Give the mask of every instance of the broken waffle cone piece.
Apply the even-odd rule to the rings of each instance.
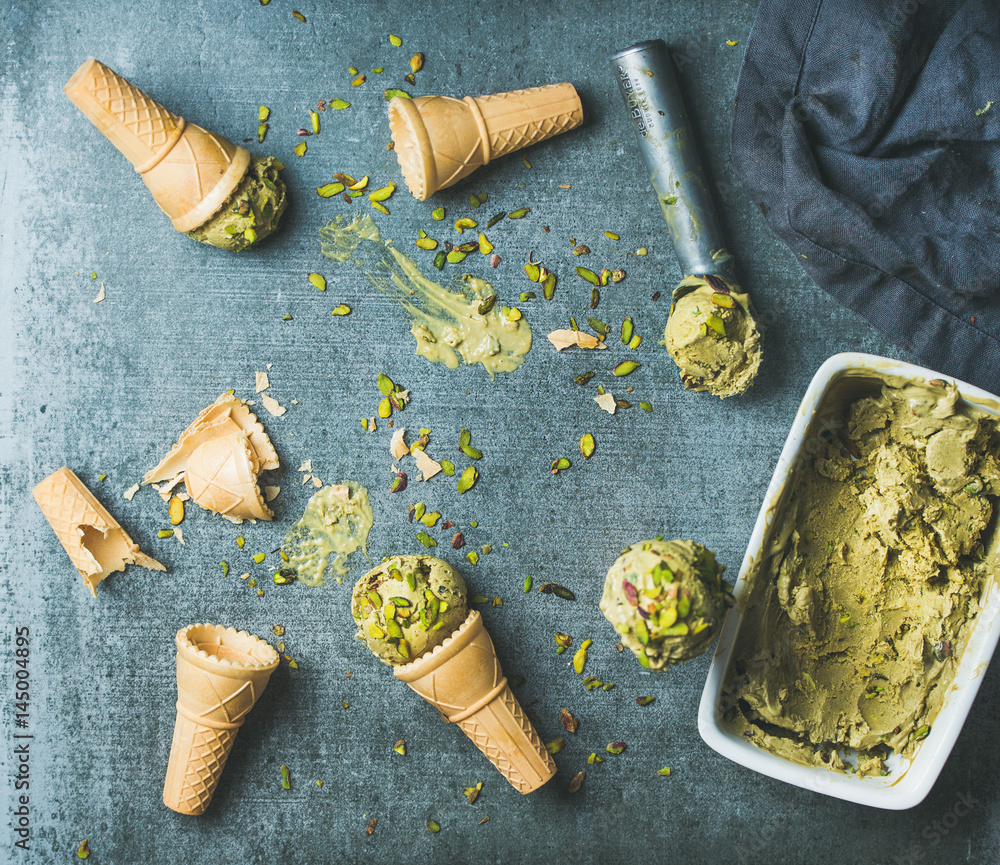
[[[203,508],[234,518],[271,520],[274,514],[266,505],[256,481],[260,470],[253,450],[246,436],[240,433],[230,433],[222,437],[209,440],[199,445],[190,456],[184,480],[188,493]]]
[[[69,468],[63,467],[39,483],[33,490],[34,498],[90,591],[96,598],[96,586],[111,573],[124,570],[126,565],[135,564],[154,570],[166,571],[162,564],[142,552],[125,531],[82,482]]]
[[[157,203],[179,232],[189,232],[207,222],[224,204],[247,172],[251,157],[247,150],[174,114],[96,59],[88,59],[74,74],[65,87],[65,94],[131,163],[142,177]]]
[[[538,789],[554,776],[557,767],[511,691],[478,611],[473,611],[459,628],[433,651],[411,663],[395,668],[394,675],[436,707],[447,721],[456,723],[519,792],[526,794]]]
[[[213,404],[202,411],[160,463],[143,477],[143,483],[165,482],[175,485],[182,477],[192,499],[202,507],[237,521],[244,519],[272,520],[273,514],[264,502],[258,483],[260,472],[279,468],[278,456],[263,427],[244,402],[231,394],[224,393]]]
[[[163,795],[164,805],[179,813],[196,815],[204,813],[213,796],[239,728],[263,692],[278,663],[278,654],[266,642],[245,632],[212,624],[194,624],[180,630],[176,635],[177,655],[177,711]]]
[[[416,199],[425,200],[437,191],[451,186],[494,158],[516,151],[578,127],[583,121],[582,105],[575,89],[571,83],[560,83],[504,93],[460,99],[443,96],[425,96],[409,99],[395,96],[389,103],[389,123],[395,150],[406,184]]]

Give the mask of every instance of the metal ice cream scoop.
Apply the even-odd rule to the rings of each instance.
[[[655,191],[670,232],[677,259],[685,277],[673,292],[673,301],[664,339],[688,389],[707,391],[723,397],[744,392],[752,383],[760,364],[760,333],[749,296],[735,283],[735,259],[727,250],[714,210],[714,206],[667,46],[659,39],[636,44],[612,55],[611,63]]]

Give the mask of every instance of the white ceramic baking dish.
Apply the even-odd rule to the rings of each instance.
[[[929,733],[909,760],[893,754],[887,762],[893,772],[887,777],[860,777],[835,770],[799,765],[761,749],[734,731],[722,718],[720,699],[735,640],[745,614],[742,598],[747,583],[768,544],[775,514],[779,511],[795,466],[831,405],[842,404],[863,394],[875,381],[864,374],[877,373],[919,380],[954,379],[905,362],[859,353],[844,353],[833,356],[821,366],[807,389],[764,499],[734,591],[740,603],[727,613],[699,707],[699,730],[705,742],[718,753],[750,769],[797,786],[856,803],[893,810],[909,809],[923,800],[933,786],[961,730],[1000,637],[1000,589],[996,575],[984,588],[980,612],[975,621],[949,693]],[[963,399],[990,413],[1000,415],[1000,398],[973,386],[955,380]]]

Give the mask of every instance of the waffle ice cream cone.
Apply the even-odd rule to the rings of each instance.
[[[459,628],[433,651],[411,663],[394,669],[396,676],[438,709],[446,720],[456,723],[519,792],[527,794],[544,785],[556,772],[555,764],[511,691],[478,611],[473,611]]]
[[[395,96],[389,103],[389,121],[395,151],[407,186],[416,199],[425,200],[438,190],[449,187],[493,159],[540,142],[579,126],[583,119],[582,104],[572,83],[560,83],[504,93],[460,99],[442,96],[424,96],[410,99]]]
[[[33,490],[34,498],[90,591],[96,598],[96,586],[111,573],[124,570],[127,564],[137,564],[150,569],[165,571],[165,566],[142,552],[125,531],[82,482],[69,468],[63,467],[39,483]]]
[[[197,447],[188,460],[184,481],[189,494],[201,506],[216,513],[238,519],[271,520],[274,514],[266,504],[257,483],[260,467],[254,451],[247,437],[239,433],[231,433],[223,437],[207,441]]]
[[[247,405],[237,397],[224,393],[210,406],[202,410],[159,464],[144,476],[143,483],[166,482],[172,486],[182,478],[192,499],[202,507],[235,520],[250,519],[272,520],[274,514],[266,505],[257,482],[261,471],[279,468],[278,456],[263,427]]]
[[[204,224],[222,207],[246,173],[250,162],[249,151],[174,114],[96,59],[88,59],[74,74],[65,87],[66,95],[131,163],[142,177],[157,203],[179,232],[188,232]]]
[[[175,725],[163,795],[164,805],[180,813],[194,815],[203,814],[211,800],[240,726],[264,690],[278,663],[278,654],[266,642],[245,632],[213,624],[194,624],[180,630],[176,635],[178,700]]]

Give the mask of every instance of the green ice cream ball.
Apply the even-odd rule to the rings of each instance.
[[[661,671],[671,664],[691,659],[705,652],[715,638],[727,608],[734,603],[730,588],[721,578],[725,568],[718,564],[713,553],[697,542],[686,540],[653,540],[633,544],[622,553],[609,569],[600,603],[600,609],[619,635],[622,643],[634,653],[645,668]]]
[[[761,334],[754,318],[750,298],[739,286],[712,274],[711,278],[690,275],[680,282],[674,292],[671,310],[665,329],[664,344],[677,365],[686,389],[706,391],[723,398],[745,392],[753,382],[761,363]]]
[[[352,596],[352,615],[359,629],[357,635],[382,662],[389,665],[400,665],[410,663],[438,646],[464,622],[468,615],[466,585],[461,575],[452,565],[440,559],[425,555],[393,556],[367,573],[355,585]]]
[[[279,174],[281,164],[273,157],[252,157],[246,173],[228,199],[216,214],[200,226],[186,234],[193,239],[219,248],[237,251],[246,249],[268,236],[276,229],[287,206],[287,189]]]

